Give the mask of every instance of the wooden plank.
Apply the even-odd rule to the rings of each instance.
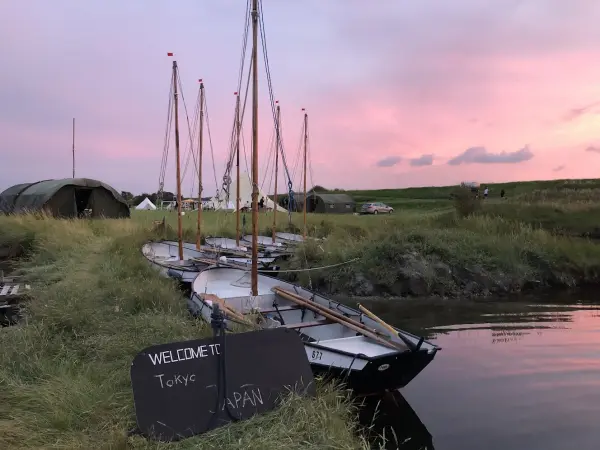
[[[284,307],[280,307],[277,309],[269,309],[261,310],[260,313],[275,313],[279,311],[280,312],[293,310],[297,310],[301,308],[300,306],[282,306]]]
[[[282,325],[283,328],[286,328],[297,329],[310,327],[324,325],[332,323],[330,320],[326,319],[322,319],[320,320],[316,320],[316,321],[291,324]]]
[[[2,287],[2,288],[0,291],[0,296],[4,296],[8,295],[9,290],[11,289],[12,285],[6,284],[5,283]]]

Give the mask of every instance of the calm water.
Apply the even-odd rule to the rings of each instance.
[[[368,306],[386,320],[412,331],[428,334],[431,340],[443,348],[431,364],[394,399],[399,406],[390,406],[389,398],[384,408],[387,436],[393,428],[404,443],[389,448],[433,448],[437,450],[472,449],[502,450],[513,449],[600,449],[600,307],[591,303],[589,296],[571,294],[567,297],[492,303],[486,302],[459,305],[455,303],[420,305],[418,310],[382,302]],[[430,433],[433,443],[427,442]]]

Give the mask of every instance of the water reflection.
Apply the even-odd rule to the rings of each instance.
[[[373,448],[397,449],[402,450],[434,450],[432,439],[431,435],[416,413],[399,391],[392,391],[379,396],[364,397],[356,400],[360,411],[359,418],[361,424],[364,428],[364,434],[370,442]]]
[[[484,449],[488,450],[525,449],[560,450],[571,447],[579,449],[596,449],[600,447],[600,429],[596,425],[600,412],[600,307],[592,302],[600,302],[593,293],[592,298],[572,293],[570,298],[543,298],[536,304],[531,298],[505,301],[428,303],[421,305],[400,302],[396,304],[377,302],[367,306],[387,321],[413,332],[424,334],[443,349],[426,369],[401,392],[413,411],[418,411],[420,427],[433,435],[436,449]],[[419,425],[404,428],[398,425],[399,434],[410,435]],[[420,442],[416,448],[430,448],[430,442]],[[393,420],[403,421],[399,412]]]

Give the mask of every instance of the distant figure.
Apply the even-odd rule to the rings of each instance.
[[[504,198],[505,194],[505,190],[503,188],[500,193],[501,198]]]
[[[263,209],[264,207],[264,197],[261,197],[260,201],[259,202],[259,209]]]
[[[489,191],[487,187],[484,190],[484,198],[485,200],[488,196]]]

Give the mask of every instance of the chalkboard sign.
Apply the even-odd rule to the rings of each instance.
[[[281,395],[293,390],[303,395],[315,396],[315,388],[313,375],[301,340],[296,332],[280,328],[225,335],[221,337],[157,345],[145,349],[134,358],[131,368],[131,378],[138,429],[145,436],[164,441],[173,441],[199,434],[236,420],[243,420],[275,408]]]

